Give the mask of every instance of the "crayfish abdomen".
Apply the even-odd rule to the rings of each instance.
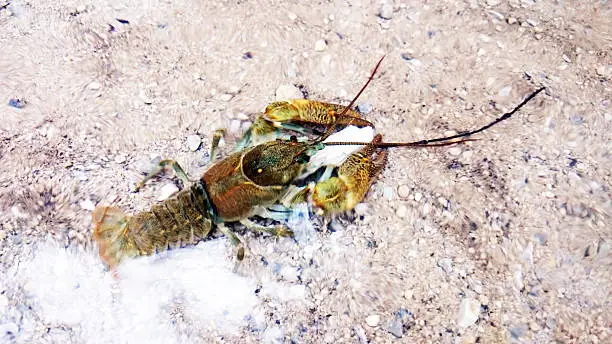
[[[196,242],[206,237],[211,232],[214,215],[206,205],[208,200],[203,187],[201,183],[196,183],[191,187],[181,191],[174,196],[161,203],[154,205],[150,210],[131,215],[126,214],[116,207],[97,207],[92,216],[92,220],[95,226],[94,237],[99,244],[99,252],[102,259],[108,266],[113,267],[125,259],[143,255],[149,255],[172,248],[185,246]]]

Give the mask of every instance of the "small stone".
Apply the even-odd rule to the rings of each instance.
[[[101,86],[99,82],[95,81],[93,82],[91,82],[88,86],[89,89],[92,90],[99,90]]]
[[[238,136],[240,136],[241,127],[242,125],[241,121],[237,120],[232,120],[228,129],[231,134]]]
[[[449,154],[453,156],[457,156],[461,154],[462,152],[461,148],[456,146],[454,147],[450,147],[452,148],[448,149]]]
[[[452,259],[448,258],[442,258],[444,259],[440,259],[437,263],[437,266],[441,268],[445,273],[450,274],[452,271]]]
[[[284,338],[284,334],[282,329],[278,326],[271,326],[267,328],[266,329],[262,335],[262,342],[265,343],[282,343]]]
[[[468,160],[470,160],[473,155],[473,151],[469,150],[465,151],[462,154],[463,159]]]
[[[377,327],[380,321],[380,315],[376,314],[372,314],[367,317],[366,320],[367,325],[371,327]]]
[[[509,331],[511,335],[514,339],[519,339],[524,334],[526,330],[526,326],[522,325],[523,326],[511,327],[509,330]]]
[[[534,236],[536,240],[537,240],[540,245],[546,245],[548,240],[548,235],[545,233],[535,233]]]
[[[81,208],[85,210],[92,211],[95,209],[95,206],[93,202],[89,199],[82,201],[79,204]]]
[[[354,209],[356,214],[360,216],[362,216],[367,215],[369,206],[365,203],[360,203],[356,205]]]
[[[408,209],[407,208],[405,205],[400,205],[396,211],[396,215],[400,218],[402,218],[406,217]]]
[[[0,334],[3,338],[7,338],[16,337],[19,333],[19,328],[17,324],[10,322],[6,323],[0,324]]]
[[[124,163],[126,161],[126,157],[124,155],[120,154],[121,155],[117,155],[114,159],[115,163],[120,164]]]
[[[383,198],[386,200],[391,200],[393,197],[393,190],[391,187],[387,186],[383,188]]]
[[[3,294],[0,294],[0,313],[5,310],[8,306],[9,305],[9,301],[7,296]]]
[[[471,334],[466,334],[461,338],[463,338],[461,342],[463,344],[474,344],[476,343],[476,339],[475,335]]]
[[[480,313],[480,309],[481,305],[479,301],[471,298],[464,298],[461,302],[459,311],[457,317],[457,325],[462,328],[465,328],[475,324],[478,319]]]
[[[500,4],[501,2],[501,0],[488,0],[486,1],[487,5],[492,6],[496,6]]]
[[[405,299],[410,300],[411,300],[414,294],[414,291],[410,289],[409,289],[405,291],[403,296],[404,296]]]
[[[447,207],[448,205],[448,200],[444,199],[446,198],[440,197],[438,199],[438,203],[443,207]]]
[[[567,55],[563,54],[562,57],[565,62],[570,63],[571,63],[571,60]]]
[[[406,198],[408,197],[410,193],[410,189],[407,185],[403,184],[397,187],[397,193],[400,198]]]
[[[219,98],[220,100],[225,101],[230,101],[233,97],[233,95],[228,93],[225,93],[219,96]]]
[[[603,76],[607,76],[609,68],[609,66],[604,65],[600,65],[602,66],[597,67],[596,72],[598,75]]]
[[[513,282],[518,291],[522,291],[524,288],[524,281],[523,283],[524,276],[522,271],[520,268],[514,273],[513,278]]]
[[[413,59],[413,54],[406,52],[402,53],[401,54],[402,59],[407,60],[405,61],[409,61]]]
[[[554,193],[553,193],[549,191],[546,191],[542,193],[542,196],[547,198],[551,199],[555,197]]]
[[[416,192],[414,196],[415,201],[419,202],[422,198],[422,194],[420,192]]]
[[[170,197],[174,194],[179,191],[178,187],[174,184],[170,183],[165,185],[160,189],[159,194],[157,198],[158,201],[163,201]]]
[[[297,15],[295,13],[289,12],[288,14],[288,18],[292,21],[296,20],[297,19]]]
[[[361,103],[357,105],[357,109],[359,113],[366,115],[370,113],[372,110],[372,104],[368,103]]]
[[[327,43],[325,40],[321,39],[322,40],[317,40],[315,43],[315,51],[320,52],[322,52],[326,50],[327,48]]]
[[[191,135],[190,135],[186,138],[187,144],[187,145],[190,151],[197,151],[199,148],[201,144],[201,139],[199,135],[195,134]]]
[[[498,20],[503,21],[504,19],[504,15],[496,11],[490,10],[489,13],[490,13],[498,19]]]
[[[303,95],[301,91],[295,86],[291,84],[284,84],[279,86],[276,90],[275,96],[277,101],[303,98]]]
[[[388,20],[392,19],[393,15],[393,5],[391,4],[392,3],[386,2],[382,4],[379,11],[379,16],[380,18]]]
[[[507,20],[507,23],[511,25],[515,24],[516,22],[517,24],[517,19],[513,17],[509,17]]]
[[[505,86],[498,92],[499,96],[505,97],[509,95],[512,89],[512,87],[510,86]]]
[[[20,109],[24,108],[26,104],[26,101],[19,99],[15,98],[11,98],[8,103],[8,105],[15,108]]]
[[[403,325],[400,319],[394,319],[387,327],[387,331],[397,338],[402,338],[403,334]]]

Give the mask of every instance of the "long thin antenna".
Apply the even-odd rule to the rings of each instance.
[[[384,142],[372,144],[378,147],[383,147],[387,148],[392,147],[422,147],[441,146],[435,142],[442,142],[473,135],[481,132],[509,118],[531,100],[538,94],[546,88],[542,87],[531,94],[510,112],[504,114],[500,117],[486,125],[475,130],[470,131],[446,137],[410,142]],[[326,142],[322,144],[333,146],[331,145],[367,145],[372,143],[356,142]],[[472,140],[461,140],[454,142],[447,142],[443,145],[453,144]]]
[[[386,55],[383,55],[378,62],[372,72],[370,76],[365,84],[353,99],[348,106],[346,106],[342,112],[338,115],[335,116],[340,117],[345,115],[352,107],[359,97],[367,87],[372,80]],[[317,139],[314,143],[316,144],[321,142],[328,138],[335,130],[337,121],[334,121],[330,127],[323,133],[321,137]]]

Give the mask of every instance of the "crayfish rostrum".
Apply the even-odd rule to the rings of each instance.
[[[242,259],[244,251],[239,238],[222,223],[239,221],[251,229],[264,231],[277,236],[292,236],[291,230],[282,224],[271,228],[254,224],[248,218],[256,215],[283,222],[295,204],[309,201],[320,215],[329,215],[350,211],[364,198],[372,182],[384,167],[387,159],[387,147],[427,147],[448,145],[468,141],[466,137],[482,131],[508,118],[544,89],[538,89],[513,110],[481,128],[452,136],[414,142],[384,143],[381,134],[374,135],[374,125],[350,108],[373,78],[382,60],[376,66],[367,82],[348,106],[301,99],[271,103],[255,121],[240,141],[235,152],[210,166],[198,180],[191,182],[177,163],[171,160],[162,161],[157,170],[148,175],[140,186],[167,167],[172,167],[180,178],[190,185],[172,197],[155,205],[148,211],[127,215],[116,207],[99,206],[93,211],[94,234],[102,259],[112,269],[125,259],[192,244],[208,236],[214,228],[227,235],[238,247],[238,258]],[[336,129],[361,127],[366,138],[360,138],[363,142],[334,142]],[[333,163],[320,159],[320,155],[331,146],[352,146],[355,151],[347,153]],[[218,130],[212,139],[211,160],[215,158],[217,146],[222,135]],[[311,138],[302,141],[293,135],[288,138],[282,137],[284,131],[309,134]],[[299,186],[297,182],[310,178],[312,182]]]

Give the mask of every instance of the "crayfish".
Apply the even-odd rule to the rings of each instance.
[[[292,231],[283,224],[271,228],[255,224],[248,219],[256,215],[283,222],[295,204],[309,200],[319,215],[328,216],[349,211],[363,200],[372,182],[384,167],[387,160],[387,147],[428,147],[449,145],[469,141],[468,136],[481,132],[508,118],[545,88],[539,88],[514,109],[481,128],[451,136],[413,142],[384,143],[381,134],[373,134],[374,125],[351,108],[373,78],[383,59],[381,58],[366,83],[348,106],[344,106],[311,100],[299,99],[271,103],[246,132],[234,153],[212,164],[198,180],[191,182],[178,164],[172,160],[163,160],[156,170],[145,178],[139,186],[168,167],[172,167],[189,186],[163,202],[153,205],[150,210],[128,216],[116,207],[99,206],[93,211],[94,237],[99,246],[100,257],[112,270],[124,259],[144,255],[149,255],[172,248],[193,244],[209,235],[215,228],[227,236],[238,248],[238,260],[244,257],[244,249],[240,240],[224,223],[239,221],[250,229],[262,231],[278,236],[292,236]],[[313,167],[313,162],[323,150],[332,146],[350,146],[357,150],[345,154],[339,161],[331,164],[325,162]],[[336,128],[361,127],[367,136],[364,142],[332,142]],[[216,131],[212,141],[211,160],[214,161],[218,144],[224,132]],[[282,137],[284,131],[310,134],[311,138],[301,141],[294,135]],[[297,182],[309,176],[314,176],[314,181],[298,187]],[[324,174],[315,171],[324,170]]]

